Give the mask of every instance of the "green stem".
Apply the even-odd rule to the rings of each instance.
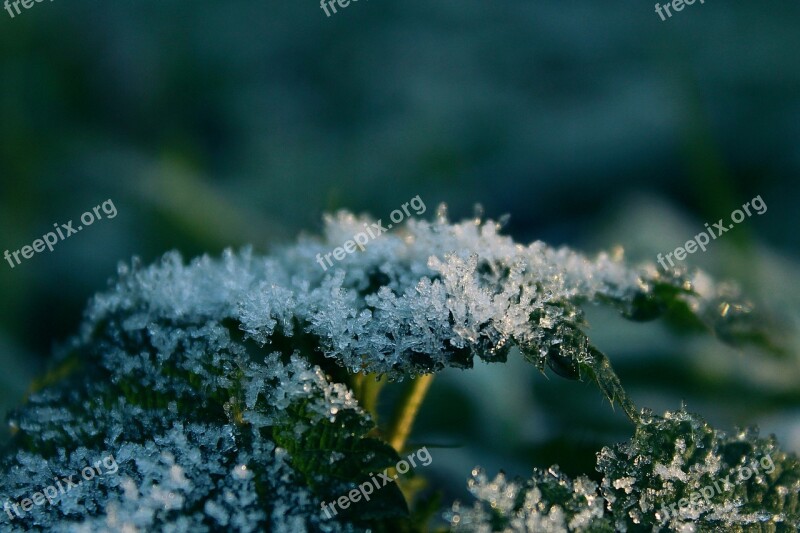
[[[378,423],[377,403],[378,397],[381,390],[388,380],[385,376],[378,377],[376,374],[359,373],[352,376],[352,386],[358,402],[363,409],[370,414],[374,422]]]
[[[397,410],[388,434],[388,442],[396,451],[400,452],[403,448],[411,432],[412,427],[417,414],[427,392],[434,378],[434,374],[426,374],[415,379],[405,393]]]

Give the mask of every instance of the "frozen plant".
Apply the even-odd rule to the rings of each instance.
[[[531,480],[508,482],[502,474],[490,482],[481,470],[473,471],[468,488],[478,501],[466,509],[457,501],[447,515],[453,530],[476,532],[506,531],[595,532],[634,531],[788,531],[796,531],[800,524],[800,461],[780,450],[773,438],[760,440],[754,431],[742,431],[731,437],[714,430],[698,416],[682,410],[657,417],[645,411],[630,442],[603,449],[598,455],[597,469],[603,476],[601,487],[583,476],[572,482],[555,468],[545,472],[535,471]]]
[[[591,302],[611,305],[631,320],[650,320],[662,315],[676,326],[710,330],[731,343],[763,339],[749,308],[730,286],[716,284],[701,272],[659,272],[654,265],[630,267],[617,252],[590,257],[539,242],[524,246],[501,234],[498,222],[477,220],[449,223],[442,207],[433,222],[410,220],[405,230],[387,234],[326,272],[314,260],[373,221],[344,212],[328,218],[323,239],[305,238],[264,258],[246,250],[185,262],[174,252],[152,266],[122,265],[113,286],[90,301],[80,333],[56,354],[54,368],[9,420],[15,435],[3,459],[2,485],[7,499],[15,502],[100,455],[114,454],[120,470],[20,517],[8,512],[3,530],[130,531],[422,531],[432,515],[409,507],[416,485],[393,483],[328,519],[320,504],[348,493],[367,478],[397,464],[428,376],[446,367],[470,368],[474,358],[503,363],[514,347],[540,370],[595,383],[610,402],[619,404],[636,427],[631,442],[599,453],[598,468],[605,478],[599,486],[584,476],[571,482],[554,467],[526,481],[489,480],[476,469],[469,486],[478,501],[470,508],[458,503],[442,514],[454,529],[469,531],[575,531],[719,529],[790,530],[800,525],[798,460],[748,432],[729,439],[683,411],[660,418],[638,410],[627,396],[608,359],[585,335],[582,306]],[[760,457],[770,452],[778,472],[721,492],[701,507],[664,515],[660,510],[736,467]],[[386,427],[376,425],[375,401],[383,382],[414,377],[408,408]]]

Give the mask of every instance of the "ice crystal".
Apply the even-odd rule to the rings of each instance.
[[[651,528],[667,527],[671,530],[680,531],[699,527],[703,530],[728,531],[796,531],[800,526],[800,464],[797,457],[781,451],[774,438],[759,438],[756,429],[743,430],[731,435],[713,429],[698,416],[682,410],[666,413],[664,417],[644,417],[630,442],[605,449],[598,454],[598,470],[603,473],[602,492],[610,504],[617,529],[630,529],[636,523]]]
[[[627,318],[640,320],[666,313],[713,329],[731,340],[751,334],[741,320],[750,310],[700,274],[660,273],[652,266],[630,268],[617,253],[589,258],[566,248],[554,249],[538,241],[525,247],[500,234],[498,223],[472,220],[451,225],[441,212],[435,222],[410,221],[405,230],[383,235],[330,269],[320,259],[373,221],[343,212],[327,218],[324,239],[305,238],[268,256],[255,256],[250,249],[226,251],[219,260],[204,256],[186,264],[178,253],[169,253],[153,266],[122,265],[112,288],[91,300],[80,333],[56,354],[54,369],[9,422],[16,433],[3,462],[2,486],[9,501],[17,502],[50,485],[54,477],[72,474],[103,455],[114,454],[119,471],[81,484],[52,504],[34,507],[22,516],[7,515],[4,530],[53,529],[80,531],[351,531],[371,527],[378,521],[408,513],[398,487],[382,488],[370,504],[327,520],[319,506],[397,461],[396,451],[369,434],[375,426],[347,386],[346,375],[366,371],[401,379],[451,366],[470,367],[474,357],[503,362],[513,344],[542,371],[546,366],[569,378],[591,378],[636,421],[639,415],[626,397],[605,356],[595,349],[583,332],[581,303],[604,302],[618,307]],[[562,527],[577,530],[599,518],[591,482],[582,478],[573,483],[550,471],[531,484],[505,489],[496,495],[511,528]],[[678,464],[664,460],[657,471],[666,482]],[[637,483],[620,485],[631,499],[643,480],[631,473]],[[567,503],[553,494],[571,494]]]
[[[649,415],[642,418],[631,442],[604,449],[598,454],[597,469],[603,476],[600,486],[583,476],[572,482],[554,467],[545,472],[538,471],[527,481],[509,481],[501,474],[490,482],[480,469],[475,469],[467,486],[477,501],[469,508],[458,502],[445,515],[454,530],[474,532],[660,531],[797,531],[800,527],[800,460],[779,449],[773,438],[761,439],[754,430],[745,430],[731,436],[713,429],[699,417],[682,409],[659,417]]]
[[[456,501],[451,511],[445,514],[453,530],[474,533],[490,533],[495,531],[542,532],[560,533],[575,532],[612,532],[610,521],[604,515],[604,501],[598,492],[598,485],[583,475],[573,482],[554,467],[544,472],[536,469],[531,479],[526,481],[508,481],[502,473],[490,481],[481,469],[474,470],[468,484],[469,490],[477,500],[471,508],[462,508],[462,504]]]
[[[720,317],[717,307],[730,301],[727,287],[716,287],[704,274],[660,273],[652,265],[634,269],[626,265],[618,252],[590,258],[563,247],[555,249],[537,241],[525,247],[498,233],[499,224],[491,221],[450,224],[443,217],[434,222],[409,221],[407,231],[382,235],[361,252],[350,255],[329,269],[321,258],[372,221],[343,212],[327,219],[326,240],[305,239],[268,257],[255,257],[250,251],[226,252],[220,262],[205,256],[185,265],[177,253],[167,254],[161,262],[148,268],[122,267],[116,289],[95,298],[88,312],[88,329],[112,313],[126,313],[128,327],[162,321],[229,320],[259,344],[272,344],[276,337],[312,336],[326,355],[348,369],[400,375],[437,370],[447,366],[468,366],[474,353],[487,359],[502,359],[513,343],[542,368],[550,355],[564,366],[593,360],[584,343],[574,340],[583,315],[577,304],[592,300],[614,303],[630,318],[645,319],[681,304],[696,320],[716,326],[735,323],[735,317],[747,313],[746,306],[734,303],[726,317]],[[166,332],[164,343],[177,334]]]

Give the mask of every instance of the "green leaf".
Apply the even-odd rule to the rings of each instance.
[[[343,410],[329,417],[316,422],[307,408],[310,402],[304,400],[289,405],[287,421],[273,429],[273,438],[278,445],[284,447],[292,457],[292,466],[303,478],[306,484],[324,501],[333,501],[345,495],[359,484],[369,483],[372,477],[397,464],[400,458],[396,451],[383,441],[366,436],[375,426],[365,415],[353,410]],[[361,501],[340,513],[355,521],[363,521],[408,516],[407,504],[395,482],[383,485],[383,481],[379,480],[380,489],[376,489],[368,502]],[[308,428],[299,435],[294,429],[305,422]]]

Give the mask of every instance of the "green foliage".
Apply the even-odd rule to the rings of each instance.
[[[754,430],[745,430],[729,436],[712,428],[701,418],[682,409],[659,417],[645,412],[630,442],[605,449],[598,455],[598,471],[603,473],[602,493],[608,502],[616,528],[632,530],[667,527],[678,530],[687,525],[710,531],[793,531],[800,526],[800,464],[796,456],[781,451],[774,438],[760,439]]]
[[[514,347],[542,373],[548,368],[565,379],[592,381],[609,402],[620,405],[635,427],[631,441],[598,452],[599,485],[583,475],[571,480],[556,467],[536,472],[530,480],[507,481],[502,474],[490,482],[479,468],[467,484],[477,500],[471,508],[456,503],[446,515],[452,528],[471,532],[512,531],[594,531],[709,530],[776,531],[799,526],[800,463],[774,443],[747,430],[730,437],[683,410],[658,417],[633,405],[608,357],[589,341],[582,305],[608,303],[633,322],[662,318],[682,332],[712,331],[724,340],[771,349],[762,325],[735,291],[696,273],[635,270],[602,254],[594,261],[566,249],[555,250],[537,242],[526,249],[497,234],[493,223],[449,225],[443,218],[433,225],[416,225],[412,239],[385,236],[374,251],[354,256],[351,270],[324,273],[311,260],[325,246],[304,242],[271,260],[227,252],[219,262],[204,257],[186,266],[176,254],[149,268],[125,270],[113,291],[94,300],[81,333],[58,356],[56,366],[12,420],[18,431],[3,461],[9,473],[2,480],[12,498],[23,498],[32,482],[44,484],[53,476],[42,465],[64,474],[103,450],[116,450],[126,484],[88,485],[72,506],[50,506],[43,515],[25,516],[19,527],[44,528],[67,521],[91,531],[119,523],[146,529],[195,528],[206,530],[425,531],[439,504],[422,492],[421,476],[381,485],[366,499],[324,517],[322,504],[337,501],[384,470],[392,476],[432,376],[415,377],[448,367],[471,368],[474,358],[504,363]],[[378,403],[386,381],[416,377],[395,408],[394,420],[378,420]],[[769,457],[773,468],[733,484],[728,477]],[[362,223],[343,213],[330,235],[348,232]],[[716,492],[690,506],[680,504],[710,485]],[[183,507],[164,509],[164,490],[174,495]],[[462,252],[432,257],[430,251],[460,248]],[[84,501],[86,515],[74,511]]]
[[[583,476],[573,482],[554,467],[545,472],[536,470],[529,480],[507,481],[502,473],[490,482],[481,470],[474,471],[468,487],[478,500],[470,509],[456,503],[448,516],[453,529],[468,531],[574,531],[579,532],[644,531],[714,531],[759,532],[796,531],[800,526],[800,464],[796,456],[780,451],[773,438],[761,439],[752,431],[742,431],[733,436],[715,430],[698,416],[681,410],[658,417],[644,411],[630,442],[603,449],[598,455],[597,469],[603,476],[600,486]]]
[[[375,427],[366,417],[350,410],[339,413],[333,417],[314,422],[306,409],[306,401],[292,403],[287,412],[287,420],[273,429],[273,437],[276,443],[286,449],[292,457],[292,465],[302,476],[306,484],[324,501],[330,502],[347,493],[361,483],[368,482],[373,475],[393,467],[400,459],[396,451],[381,440],[365,436]],[[362,500],[341,511],[341,515],[357,523],[367,524],[376,521],[409,517],[406,501],[395,482],[375,492],[369,501]],[[297,428],[304,425],[309,428],[298,435]]]

